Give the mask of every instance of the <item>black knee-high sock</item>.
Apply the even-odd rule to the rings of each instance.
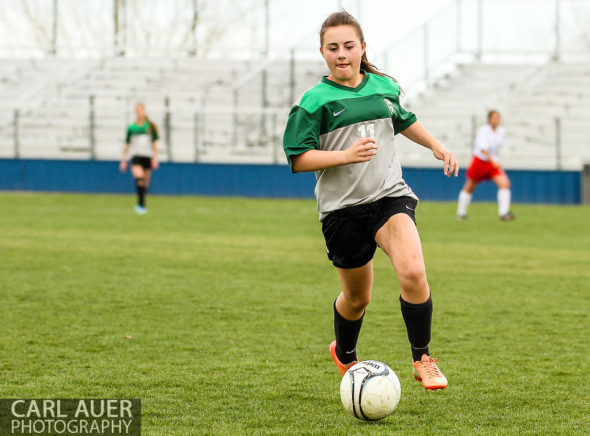
[[[138,178],[136,180],[135,178],[136,184],[136,188],[138,199],[138,205],[144,207],[145,205],[145,196],[146,190],[145,183],[144,179]]]
[[[412,356],[414,361],[420,361],[423,354],[429,355],[429,344],[431,337],[431,326],[433,306],[431,296],[426,302],[419,304],[414,304],[407,302],[400,296],[401,310],[406,326],[409,340],[411,346]]]
[[[364,316],[364,312],[360,319],[352,321],[344,318],[336,309],[336,302],[334,302],[334,327],[336,339],[336,354],[341,363],[346,364],[357,360],[356,350],[356,346]]]

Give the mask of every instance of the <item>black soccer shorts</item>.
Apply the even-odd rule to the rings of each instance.
[[[142,168],[146,170],[151,169],[151,158],[146,156],[135,156],[131,158],[131,165],[138,165],[142,167]]]
[[[372,260],[376,250],[375,234],[394,214],[405,213],[416,223],[415,216],[415,209],[419,201],[411,197],[404,196],[402,197],[386,197],[372,203],[349,207],[329,213],[322,222],[322,231],[325,238],[328,257],[336,267],[349,269],[360,267]]]

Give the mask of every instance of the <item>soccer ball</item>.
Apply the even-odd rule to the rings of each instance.
[[[340,390],[341,400],[344,406],[352,415],[361,420],[369,421],[382,419],[390,415],[399,403],[401,392],[399,379],[392,369],[382,362],[374,360],[368,360],[357,363],[347,371],[341,381]]]

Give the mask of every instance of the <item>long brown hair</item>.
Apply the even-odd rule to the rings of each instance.
[[[144,110],[145,115],[145,119],[148,124],[150,133],[155,134],[155,136],[159,136],[158,133],[158,129],[156,124],[150,119],[145,111],[145,104],[142,102],[138,102],[137,101],[136,106],[141,106]]]
[[[146,114],[146,121],[148,122],[150,130],[151,133],[157,137],[158,135],[159,137],[157,125],[149,118],[148,118]]]
[[[358,21],[349,13],[343,9],[341,11],[335,12],[328,16],[322,24],[320,31],[320,43],[323,47],[324,34],[328,28],[345,25],[349,25],[354,27],[362,45],[365,41],[362,29]],[[380,71],[375,65],[368,61],[366,51],[362,54],[360,68],[368,72],[381,76],[388,77],[397,82],[397,80],[391,76]]]

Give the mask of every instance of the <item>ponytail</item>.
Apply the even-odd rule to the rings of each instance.
[[[145,111],[145,104],[141,102],[137,102],[136,105],[136,109],[139,105],[142,109],[143,107],[143,111],[145,118],[145,119],[148,124],[148,128],[150,133],[151,133],[152,137],[158,137],[158,129],[155,123],[150,120]]]
[[[150,120],[146,114],[146,121],[148,122],[149,126],[149,130],[153,137],[157,137],[159,136],[158,131],[158,129],[155,123]]]
[[[361,64],[360,66],[361,70],[384,77],[387,77],[391,79],[395,82],[398,83],[398,81],[393,77],[387,74],[380,71],[379,70],[376,66],[369,61],[368,61],[367,57],[366,52],[362,54],[361,60]]]

